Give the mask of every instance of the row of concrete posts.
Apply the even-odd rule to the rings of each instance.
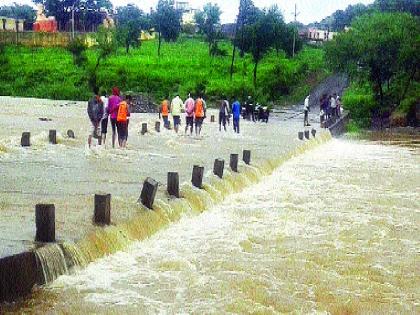
[[[35,241],[44,243],[51,242],[55,242],[55,204],[36,204],[35,211],[36,233]],[[96,225],[109,225],[111,222],[111,194],[95,194],[94,199],[94,213],[93,220]],[[153,205],[158,187],[158,182],[151,177],[147,177],[143,184],[143,187],[140,195],[139,202],[149,209],[153,209]],[[176,198],[180,198],[179,181],[179,174],[176,172],[168,172],[167,177],[167,192],[169,196]],[[194,165],[193,168],[191,181],[193,186],[202,190],[203,186],[204,167],[199,165]],[[223,159],[215,159],[212,173],[222,179],[223,177],[225,162]],[[230,169],[234,172],[238,172],[238,164],[239,154],[231,154],[229,163]],[[251,150],[243,150],[243,162],[248,165],[251,163]]]
[[[298,134],[299,141],[300,140],[304,140],[304,138],[308,139],[309,141],[310,137],[310,132],[314,138],[316,135],[316,130],[314,129],[310,130],[312,131],[307,130],[303,131],[299,131]]]

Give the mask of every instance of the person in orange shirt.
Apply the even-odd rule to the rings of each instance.
[[[125,148],[126,146],[128,134],[128,121],[130,114],[129,108],[129,104],[131,100],[131,96],[127,95],[123,101],[119,104],[118,114],[117,115],[117,121],[118,139],[119,145],[121,148]]]
[[[165,129],[169,129],[169,118],[168,118],[170,110],[170,104],[168,98],[165,98],[162,102],[162,103],[159,110],[159,116],[161,116],[163,120],[164,124]]]
[[[195,121],[195,129],[196,135],[200,135],[204,118],[205,118],[206,110],[206,104],[204,100],[201,96],[201,95],[196,99],[194,111]]]

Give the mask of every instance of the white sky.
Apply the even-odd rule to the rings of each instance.
[[[300,12],[297,20],[305,24],[321,20],[325,17],[330,15],[338,9],[345,9],[348,5],[360,3],[369,4],[373,2],[373,0],[254,0],[255,5],[261,8],[277,4],[282,11],[287,22],[293,20],[294,6],[296,2],[298,12]],[[202,8],[203,5],[208,2],[217,3],[221,8],[223,13],[221,19],[222,19],[222,23],[233,22],[238,12],[239,0],[189,0],[189,1],[193,8]],[[134,3],[146,12],[148,12],[151,7],[155,7],[158,0],[110,0],[116,6],[124,5],[128,3]],[[12,4],[14,2],[21,4],[33,4],[31,0],[0,0],[0,5]]]

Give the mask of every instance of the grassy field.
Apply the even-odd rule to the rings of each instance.
[[[219,45],[229,54],[224,57],[209,57],[207,44],[197,39],[182,38],[177,42],[163,45],[161,58],[157,57],[157,41],[144,42],[140,48],[131,50],[127,55],[122,47],[118,53],[105,61],[101,66],[98,73],[98,82],[103,89],[109,90],[113,86],[119,86],[121,90],[147,93],[156,99],[179,92],[184,97],[190,91],[195,94],[203,90],[207,98],[214,101],[224,95],[228,97],[254,95],[260,102],[281,105],[300,101],[312,86],[316,85],[327,74],[324,63],[324,50],[306,47],[293,59],[288,59],[282,54],[271,53],[261,63],[258,70],[258,86],[255,90],[252,83],[252,72],[253,66],[251,56],[237,57],[234,68],[235,73],[231,81],[229,72],[231,61],[231,45],[227,41]],[[5,95],[74,100],[86,100],[91,94],[87,84],[85,70],[74,66],[71,54],[62,48],[32,48],[17,46],[9,46],[5,48],[0,76],[0,94]],[[96,51],[92,49],[88,51],[88,57],[93,64]]]

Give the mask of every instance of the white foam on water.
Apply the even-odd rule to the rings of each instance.
[[[150,313],[200,313],[297,312],[319,314],[329,312],[413,312],[418,306],[419,294],[412,291],[416,284],[416,261],[420,242],[418,229],[420,192],[411,185],[420,181],[420,157],[405,149],[355,142],[336,140],[286,162],[274,174],[242,192],[228,197],[223,203],[196,217],[186,217],[146,240],[132,244],[127,250],[97,261],[75,275],[60,277],[53,285],[63,300],[77,292],[76,302],[59,301],[57,309],[71,309],[72,302],[81,305],[96,305],[98,313],[110,308],[124,312],[140,307]]]

